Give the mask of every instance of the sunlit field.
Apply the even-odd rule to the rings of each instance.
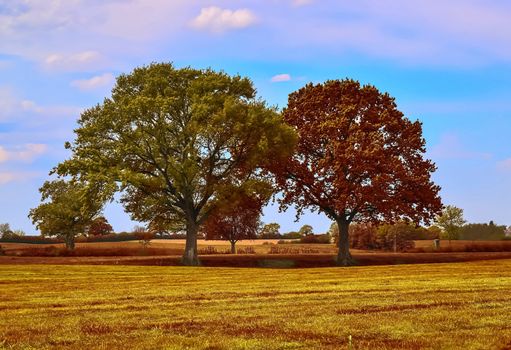
[[[511,310],[511,260],[446,264],[357,267],[353,268],[269,269],[206,268],[141,266],[94,266],[0,265],[0,279],[2,294],[0,301],[0,348],[7,349],[333,349],[503,349],[511,346],[511,326],[508,321]]]

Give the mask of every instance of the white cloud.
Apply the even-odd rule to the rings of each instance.
[[[71,54],[59,54],[55,53],[49,55],[45,58],[43,63],[45,68],[53,70],[66,71],[79,71],[91,69],[94,69],[100,66],[104,63],[105,59],[99,52],[95,51],[85,51]]]
[[[203,30],[208,30],[216,33],[220,33],[228,30],[245,28],[254,24],[258,18],[248,9],[242,9],[236,10],[224,9],[214,6],[205,8],[202,8],[200,13],[191,23],[192,27]]]
[[[271,78],[271,82],[283,82],[290,81],[291,79],[291,75],[289,74],[279,74],[277,75],[276,75]]]
[[[125,57],[127,53],[137,55],[148,50],[151,44],[160,43],[162,38],[168,39],[177,34],[177,29],[185,27],[192,13],[190,2],[186,0],[69,0],[64,1],[50,0],[46,1],[36,0],[9,0],[6,5],[1,0],[0,23],[0,53],[17,56],[41,63],[44,68],[59,70],[93,71],[110,69],[119,65],[114,57]]]
[[[110,73],[106,73],[101,75],[92,77],[93,78],[87,79],[75,80],[71,82],[71,86],[72,86],[84,91],[93,90],[103,88],[107,88],[112,86],[115,80],[114,75]]]
[[[0,146],[0,164],[8,161],[14,161],[31,162],[35,158],[40,155],[45,153],[48,149],[47,145],[43,144],[27,144],[20,147],[10,150],[6,150],[4,147]]]

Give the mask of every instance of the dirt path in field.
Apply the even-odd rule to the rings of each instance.
[[[334,256],[325,254],[303,255],[288,255],[272,254],[264,255],[260,254],[254,255],[207,255],[199,257],[203,266],[232,267],[268,267],[285,268],[320,267],[335,266]],[[475,252],[473,253],[396,253],[355,253],[354,257],[360,266],[379,265],[437,263],[460,262],[503,259],[511,259],[511,252]],[[76,257],[28,257],[0,256],[0,264],[53,264],[76,265],[134,265],[173,266],[180,265],[180,256],[148,256]]]

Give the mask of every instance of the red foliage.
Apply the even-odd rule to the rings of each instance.
[[[113,228],[112,227],[108,222],[106,218],[101,216],[93,220],[93,221],[89,227],[88,232],[89,235],[96,236],[100,236],[109,234],[113,232]]]
[[[273,170],[277,176],[277,181],[284,194],[282,206],[295,205],[300,212],[306,208],[319,210],[338,223],[341,232],[339,247],[339,263],[344,264],[352,263],[349,253],[348,229],[351,222],[378,222],[382,220],[390,222],[405,219],[415,222],[432,220],[442,207],[438,194],[439,188],[429,178],[436,168],[430,160],[424,159],[425,145],[420,121],[412,122],[397,109],[394,99],[386,93],[382,94],[373,86],[362,86],[354,80],[336,80],[317,85],[309,84],[289,96],[288,105],[283,114],[284,120],[298,132],[299,140],[295,154],[287,162],[283,162]]]
[[[230,203],[230,205],[220,208],[211,214],[205,223],[203,229],[207,239],[215,239],[228,240],[233,244],[240,240],[256,238],[259,225],[263,202],[264,201],[255,196],[241,195],[237,201]]]

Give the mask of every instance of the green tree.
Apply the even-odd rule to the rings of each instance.
[[[443,231],[443,238],[449,239],[449,245],[452,240],[458,239],[461,227],[466,223],[465,219],[463,217],[463,209],[454,206],[448,205],[442,210],[442,214],[436,217],[436,225],[440,227]]]
[[[459,234],[459,238],[465,240],[499,240],[504,239],[507,227],[504,225],[497,225],[491,220],[490,223],[486,224],[475,223],[471,224],[467,224],[461,227]]]
[[[199,265],[197,253],[197,235],[199,228],[220,203],[230,200],[231,194],[244,191],[248,194],[257,191],[261,183],[265,181],[263,169],[272,162],[278,162],[291,153],[296,141],[296,133],[283,122],[278,112],[256,97],[255,89],[249,79],[210,70],[199,70],[190,68],[176,69],[169,63],[155,63],[119,77],[110,97],[101,104],[82,112],[74,143],[66,145],[72,152],[72,158],[57,167],[58,174],[75,175],[96,183],[116,184],[116,188],[109,186],[105,189],[123,192],[121,202],[134,220],[144,222],[160,231],[182,227],[186,228],[186,245],[182,260],[185,265]]]
[[[29,216],[32,220],[33,224],[40,230],[42,236],[56,236],[65,240],[66,248],[73,250],[75,246],[75,237],[86,232],[89,226],[100,213],[103,206],[103,202],[99,201],[98,198],[92,195],[91,188],[85,184],[74,181],[67,181],[61,179],[45,182],[40,189],[42,203],[37,207],[30,210]]]
[[[265,224],[261,229],[259,233],[259,237],[265,239],[272,239],[279,238],[280,236],[280,225],[277,223],[268,223],[270,224]]]
[[[313,227],[310,225],[304,225],[300,228],[299,232],[301,236],[305,236],[312,235],[313,233]]]
[[[4,224],[0,224],[0,238],[2,239],[6,239],[4,238],[10,237],[13,231],[11,229],[9,223],[2,223]]]

